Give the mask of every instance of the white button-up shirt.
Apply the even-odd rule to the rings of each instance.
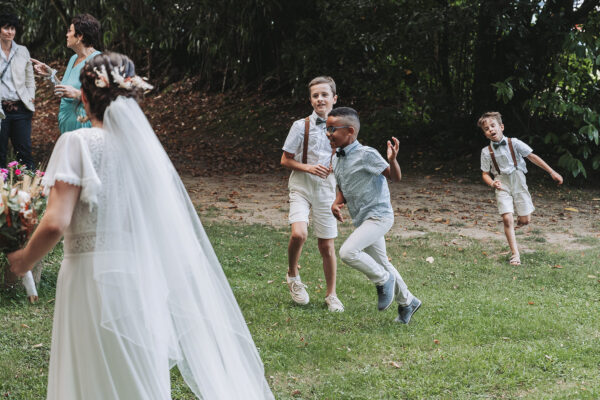
[[[504,137],[499,143],[506,140],[506,145],[499,146],[495,149],[494,142],[490,142],[501,174],[510,174],[516,170],[514,164],[506,137]],[[533,152],[532,148],[517,138],[511,138],[511,139],[517,162],[517,169],[521,170],[523,173],[527,173],[525,158]],[[481,152],[481,170],[484,172],[490,172],[497,176],[497,171],[492,161],[488,146],[485,146]]]
[[[324,123],[317,125],[316,122],[318,115],[313,111],[309,118],[309,138],[307,152],[307,164],[314,165],[320,164],[326,167],[330,166],[332,151],[329,139],[326,134],[326,124]],[[294,155],[294,159],[300,163],[302,160],[305,126],[305,118],[294,122],[283,145],[283,150]]]

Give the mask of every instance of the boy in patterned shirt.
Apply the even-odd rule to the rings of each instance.
[[[396,158],[399,150],[399,142],[394,136],[393,143],[387,141],[387,152],[388,164],[375,149],[362,145],[356,140],[360,127],[359,117],[354,109],[347,107],[332,109],[327,120],[327,130],[332,147],[338,147],[337,156],[333,162],[333,169],[338,187],[336,199],[331,208],[333,214],[338,220],[343,222],[341,208],[347,204],[355,229],[340,248],[340,257],[345,263],[362,272],[375,284],[378,296],[378,309],[382,311],[388,308],[395,299],[398,304],[398,316],[394,321],[408,325],[412,315],[421,307],[421,301],[411,294],[402,278],[387,256],[384,236],[394,224],[394,215],[390,199],[390,194],[386,177],[397,183],[401,178],[401,170]]]

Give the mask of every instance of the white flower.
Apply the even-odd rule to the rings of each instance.
[[[109,78],[106,69],[107,68],[103,65],[102,64],[99,71],[97,67],[94,67],[94,72],[96,73],[97,77],[95,80],[95,85],[100,88],[104,88],[110,86]]]

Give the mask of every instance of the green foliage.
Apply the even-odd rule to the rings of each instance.
[[[5,5],[16,10],[26,24],[21,41],[30,47],[35,58],[66,57],[71,52],[63,46],[65,28],[73,15],[85,11],[99,17],[104,29],[103,40],[106,48],[126,53],[133,58],[142,74],[149,76],[160,89],[182,76],[196,75],[197,88],[222,92],[234,89],[264,90],[306,99],[306,82],[315,76],[325,74],[335,77],[339,90],[339,105],[351,105],[368,114],[374,138],[379,140],[406,131],[405,139],[423,141],[424,130],[435,136],[453,136],[474,149],[482,144],[473,141],[474,122],[483,111],[498,110],[505,116],[507,130],[530,141],[538,150],[562,160],[560,166],[575,176],[596,173],[600,167],[597,133],[600,129],[597,105],[599,101],[600,31],[599,0],[498,1],[494,0],[346,0],[338,2],[327,0],[290,1],[262,0],[184,0],[172,1],[142,0],[120,1],[31,0]]]

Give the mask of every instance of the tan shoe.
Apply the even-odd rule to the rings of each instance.
[[[306,285],[301,282],[299,274],[297,277],[299,279],[291,279],[286,273],[286,279],[292,299],[298,304],[304,305],[309,303],[309,296],[306,290]]]
[[[330,295],[325,298],[325,301],[327,305],[330,312],[344,312],[344,307],[340,300],[334,295]]]

